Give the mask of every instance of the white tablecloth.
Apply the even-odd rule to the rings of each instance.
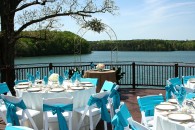
[[[155,109],[154,120],[154,129],[152,130],[195,130],[195,122],[189,122],[183,123],[176,121],[171,120],[166,116],[167,112],[164,111],[160,111]],[[195,114],[192,114],[193,117],[195,117]]]
[[[16,91],[16,95],[23,98],[24,101],[28,109],[29,108],[39,110],[41,111],[41,114],[35,118],[33,118],[39,129],[42,129],[43,127],[43,120],[42,107],[43,101],[42,103],[42,98],[51,98],[60,97],[69,96],[73,96],[73,109],[80,107],[86,106],[86,105],[91,94],[94,94],[96,91],[96,87],[90,87],[90,88],[82,90],[75,90],[71,92],[70,91],[58,92],[47,92],[43,91],[37,92],[28,92],[24,90],[20,89],[15,89]],[[79,119],[81,115],[80,115],[75,112],[73,112],[73,130],[77,129],[76,128],[76,124],[78,124]],[[54,130],[56,130],[55,127]]]

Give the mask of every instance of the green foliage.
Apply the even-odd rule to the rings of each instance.
[[[16,56],[33,56],[52,55],[70,54],[74,54],[74,46],[75,38],[79,39],[79,40],[81,44],[81,52],[82,54],[91,53],[91,48],[89,43],[84,39],[78,36],[73,33],[66,31],[63,32],[59,31],[48,31],[46,35],[46,40],[39,40],[35,39],[23,38],[19,40],[18,41],[16,45]],[[41,32],[34,31],[36,32],[23,32],[23,35],[28,33],[34,36],[42,35],[45,33],[43,32],[39,33]],[[43,35],[42,37],[44,37]]]
[[[115,45],[118,44],[118,50],[121,51],[194,51],[195,49],[195,41],[193,40],[180,41],[178,40],[163,40],[151,39],[149,40],[126,40],[108,41],[90,41],[90,45],[91,45],[93,51],[110,51],[113,46],[117,46]]]

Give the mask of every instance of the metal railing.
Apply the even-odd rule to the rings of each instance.
[[[181,64],[181,65],[177,63],[142,63],[128,62],[124,62],[126,63],[107,64],[105,63],[106,68],[111,68],[109,69],[116,68],[121,68],[121,72],[125,72],[125,74],[122,79],[121,78],[119,82],[121,85],[125,85],[130,88],[135,88],[144,87],[149,88],[153,87],[158,88],[163,88],[166,84],[166,80],[170,78],[177,77],[182,78],[182,76],[189,75],[195,75],[195,66],[193,65]],[[16,77],[18,80],[27,78],[27,73],[32,73],[30,74],[35,75],[36,71],[40,71],[41,73],[41,78],[46,75],[49,75],[49,70],[53,69],[52,70],[56,73],[59,73],[59,75],[63,75],[64,71],[68,69],[79,68],[79,70],[83,70],[85,71],[91,69],[90,63],[85,62],[87,63],[79,63],[79,66],[75,65],[65,64],[67,63],[61,64],[54,64],[50,63],[49,65],[47,64],[40,64],[34,65],[36,64],[30,65],[16,65],[15,67],[15,71]]]

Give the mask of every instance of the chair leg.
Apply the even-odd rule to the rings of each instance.
[[[104,130],[107,130],[107,123],[108,122],[104,121]]]
[[[85,116],[89,108],[90,107],[85,107],[84,111],[78,124],[77,130],[79,130],[81,126]]]
[[[38,129],[34,121],[28,111],[25,110],[25,112],[30,121],[32,125],[34,130],[38,130]]]

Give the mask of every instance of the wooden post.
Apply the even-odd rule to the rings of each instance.
[[[175,64],[175,77],[178,77],[178,64],[179,63]]]
[[[134,90],[135,88],[135,62],[133,62],[132,65],[132,84]]]
[[[49,71],[52,70],[53,65],[51,64],[53,63],[49,63]]]

